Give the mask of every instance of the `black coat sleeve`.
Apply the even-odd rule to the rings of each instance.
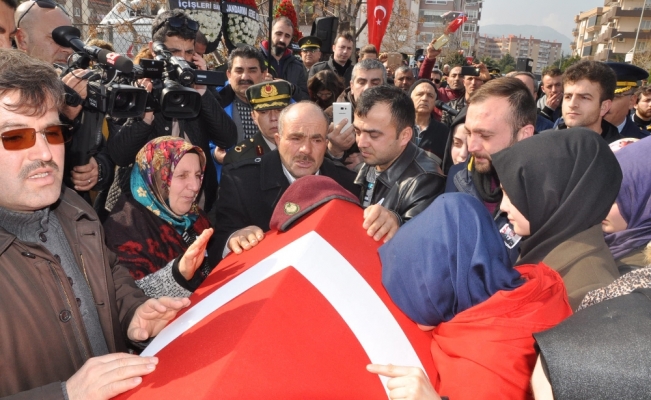
[[[201,111],[198,117],[198,121],[201,131],[208,135],[209,139],[215,144],[221,148],[229,148],[235,145],[237,141],[237,128],[234,122],[226,113],[220,105],[217,98],[207,90],[201,98]]]
[[[108,143],[108,151],[110,156],[116,165],[124,167],[134,162],[136,154],[150,139],[155,133],[156,119],[163,118],[162,115],[157,113],[151,125],[141,120],[132,119],[128,119],[115,133],[110,135]]]

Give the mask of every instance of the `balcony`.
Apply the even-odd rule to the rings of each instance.
[[[576,28],[572,30],[573,37],[574,35],[575,37],[578,36],[578,29]]]
[[[618,18],[635,17],[639,18],[642,12],[642,8],[632,9],[623,9],[619,6],[613,6],[605,13],[604,13],[602,21],[606,21],[611,22],[615,19]],[[651,11],[648,7],[645,11],[645,15],[651,16]]]

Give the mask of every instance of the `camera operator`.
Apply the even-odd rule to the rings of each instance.
[[[197,117],[185,119],[167,118],[159,111],[145,113],[144,119],[130,119],[109,139],[108,146],[111,156],[118,166],[127,166],[134,162],[136,154],[147,142],[156,137],[168,135],[184,137],[193,144],[201,147],[206,154],[210,154],[209,141],[212,141],[220,147],[228,148],[234,145],[237,139],[237,128],[216,100],[215,96],[209,93],[204,85],[194,85],[193,87],[201,96],[201,109]],[[206,63],[194,50],[195,37],[199,27],[197,22],[191,19],[182,10],[172,10],[158,14],[152,25],[152,40],[163,43],[172,56],[181,57],[187,61],[194,63],[199,70],[206,70]],[[217,197],[217,176],[213,163],[208,163],[203,181],[200,203],[206,212],[210,215]],[[149,92],[153,87],[151,79],[143,79],[138,83]],[[149,42],[149,49],[153,53],[153,42]]]
[[[86,98],[87,81],[83,78],[87,71],[78,69],[62,77],[63,83],[71,89],[70,95],[66,96],[67,104],[62,111],[62,121],[69,124],[73,127],[73,140],[66,148],[66,155],[64,183],[78,191],[85,192],[92,190],[101,191],[109,188],[112,179],[114,164],[110,158],[105,143],[101,142],[96,152],[85,165],[75,165],[68,156],[74,153],[70,150],[80,143],[78,138],[80,134],[91,134],[87,132],[79,132],[82,107],[81,101]],[[53,1],[26,1],[18,6],[15,17],[17,31],[15,36],[17,47],[29,55],[51,64],[68,65],[68,60],[73,53],[72,49],[58,45],[52,38],[52,31],[59,26],[71,26],[72,22],[64,9]],[[90,201],[90,197],[86,196],[86,200]],[[76,91],[77,96],[73,95]]]

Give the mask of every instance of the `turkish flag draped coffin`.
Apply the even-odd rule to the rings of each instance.
[[[191,296],[192,306],[183,312],[154,339],[142,355],[156,355],[160,361],[156,371],[144,378],[141,386],[119,397],[126,399],[276,399],[387,399],[386,379],[367,372],[365,366],[371,362],[422,367],[432,377],[434,369],[430,351],[431,337],[417,328],[392,302],[381,283],[381,267],[377,249],[381,245],[366,235],[362,227],[363,211],[357,205],[334,199],[300,221],[285,233],[271,232],[253,249],[240,255],[230,255],[221,262],[200,288]]]

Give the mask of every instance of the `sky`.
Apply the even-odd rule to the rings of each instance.
[[[584,11],[605,5],[603,0],[483,0],[483,8],[480,25],[499,24],[532,25],[548,26],[571,38],[572,38],[572,30],[577,26],[574,22],[574,16]]]

